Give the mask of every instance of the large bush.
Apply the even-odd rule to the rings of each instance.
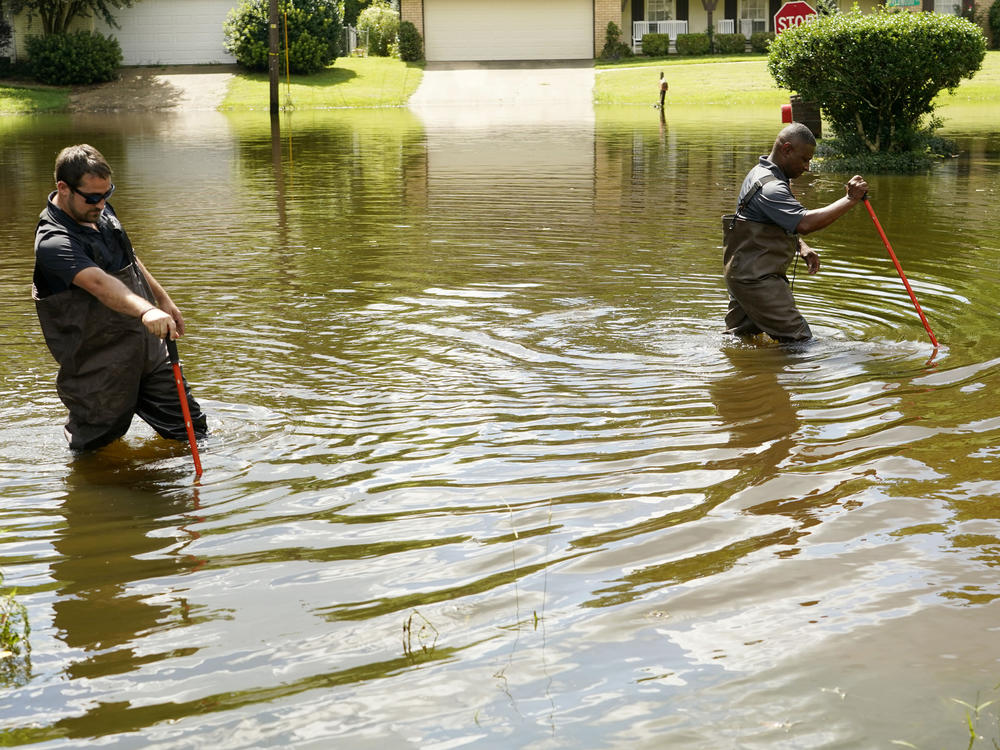
[[[848,151],[905,151],[917,147],[934,126],[933,118],[924,123],[921,119],[934,113],[933,99],[944,89],[953,90],[963,78],[970,77],[980,68],[985,55],[985,39],[980,28],[962,18],[931,13],[886,13],[865,14],[857,12],[827,16],[780,33],[769,48],[768,68],[778,85],[799,93],[804,100],[819,103]]]
[[[285,13],[287,13],[287,29],[289,68],[292,73],[308,74],[317,72],[334,62],[338,54],[342,28],[336,0],[294,0],[294,3],[279,3],[279,64],[281,72],[285,72]],[[269,38],[268,33],[268,0],[243,0],[239,6],[231,10],[224,24],[224,49],[236,57],[239,64],[251,70],[268,71]]]
[[[420,60],[423,58],[423,42],[421,37],[414,24],[409,21],[404,21],[400,23],[398,36],[399,40],[399,55],[401,60],[409,62]]]
[[[711,50],[711,39],[709,35],[705,33],[689,33],[677,35],[676,42],[676,50],[679,55],[699,55],[708,54]]]
[[[89,84],[109,81],[115,79],[122,57],[120,45],[115,38],[88,31],[78,31],[72,33],[30,37],[27,41],[27,51],[30,62],[31,75],[40,82],[53,85],[66,85]]]
[[[367,50],[369,55],[386,56],[390,53],[390,46],[395,43],[399,29],[399,14],[390,8],[387,2],[375,2],[369,7],[362,10],[358,17],[357,28],[359,38],[363,38],[367,31]]]
[[[742,33],[724,34],[719,33],[714,35],[714,41],[715,51],[719,53],[730,54],[745,53],[746,39]]]

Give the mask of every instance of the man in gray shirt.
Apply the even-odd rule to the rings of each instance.
[[[799,237],[827,227],[864,198],[869,186],[862,177],[856,175],[847,183],[845,196],[822,208],[807,210],[791,193],[789,181],[807,172],[816,147],[815,137],[805,125],[793,122],[779,133],[769,156],[763,157],[748,173],[742,185],[736,214],[724,217],[724,254],[725,276],[730,301],[726,317],[727,334],[750,336],[764,332],[783,344],[811,339],[811,330],[796,308],[785,271],[796,253],[805,260],[808,272],[814,275],[819,269],[819,255]]]

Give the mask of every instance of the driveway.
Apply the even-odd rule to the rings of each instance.
[[[118,79],[107,83],[77,87],[71,92],[69,105],[72,112],[91,112],[114,111],[139,112],[169,110],[215,110],[224,99],[229,81],[238,68],[234,65],[126,67],[121,69]]]
[[[409,106],[421,110],[434,107],[466,107],[497,106],[528,110],[542,107],[547,109],[560,108],[576,112],[592,112],[595,73],[592,60],[579,61],[427,63],[420,86],[410,99]]]

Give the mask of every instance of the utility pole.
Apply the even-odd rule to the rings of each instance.
[[[279,56],[278,11],[278,0],[269,0],[269,15],[268,19],[269,31],[269,53],[268,57],[269,65],[270,93],[270,111],[272,115],[278,113],[279,109]]]

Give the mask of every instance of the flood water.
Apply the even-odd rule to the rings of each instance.
[[[811,239],[825,264],[817,277],[798,272],[794,292],[818,339],[800,351],[740,345],[723,337],[720,215],[733,209],[738,183],[781,126],[774,111],[671,110],[663,124],[654,109],[598,110],[591,118],[397,110],[292,114],[273,133],[266,115],[213,113],[0,118],[0,492],[0,571],[30,616],[30,650],[1,661],[0,743],[141,748],[806,748],[967,747],[971,719],[985,748],[1000,740],[1000,690],[1000,339],[996,308],[1000,278],[1000,137],[975,117],[948,121],[964,152],[927,175],[870,177],[872,203],[939,341],[935,352],[863,206]],[[205,474],[196,484],[187,446],[165,442],[138,420],[123,442],[74,460],[60,434],[64,413],[30,298],[33,225],[51,184],[54,154],[76,141],[94,143],[116,168],[114,205],[145,263],[186,313],[189,334],[179,343],[185,371],[213,432],[200,448]],[[808,207],[842,195],[844,175],[805,175],[794,188]]]

